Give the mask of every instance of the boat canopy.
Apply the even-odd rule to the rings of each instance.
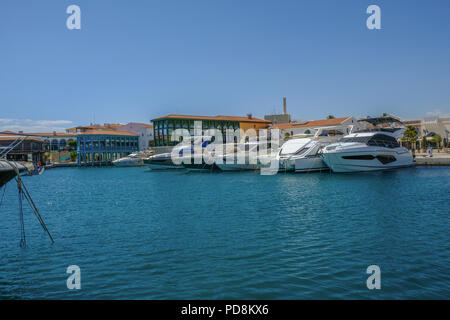
[[[387,116],[388,117],[384,117],[368,118],[358,120],[358,122],[367,122],[375,126],[388,123],[392,124],[394,123],[398,123],[403,125],[403,123],[399,120],[395,118]]]

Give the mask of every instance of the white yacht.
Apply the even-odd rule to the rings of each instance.
[[[215,162],[218,168],[223,171],[248,171],[260,169],[257,163],[257,157],[259,149],[260,143],[258,142],[248,142],[244,143],[240,143],[233,146],[233,152],[225,154],[219,157],[223,159],[215,158]],[[255,163],[251,163],[250,156],[252,152],[255,156]],[[242,159],[237,159],[241,153],[243,155]]]
[[[150,169],[155,170],[178,169],[182,169],[183,167],[180,163],[180,165],[175,164],[172,160],[171,153],[161,153],[163,154],[158,154],[151,156],[148,158],[143,160],[144,164],[148,166]]]
[[[191,165],[186,163],[189,158],[190,161],[194,157],[195,145],[201,146],[202,151],[213,141],[212,137],[191,137],[191,143],[183,144],[178,145],[173,148],[171,152],[153,155],[144,160],[144,164],[145,164],[152,170],[156,170],[179,169],[188,168],[193,170],[197,168],[200,169],[206,169],[202,161],[202,165],[196,164]],[[180,163],[173,163],[172,156],[178,153]],[[202,156],[202,154],[197,156]]]
[[[326,171],[330,169],[328,167],[323,161],[319,154],[320,150],[325,146],[342,138],[349,129],[347,126],[334,126],[330,127],[319,127],[314,135],[294,135],[293,138],[284,143],[277,154],[271,160],[269,166],[261,165],[261,171],[265,174],[275,174],[278,172],[307,172]]]
[[[128,156],[120,158],[116,160],[112,161],[112,164],[119,167],[126,167],[143,166],[144,164],[142,155],[138,153],[132,153],[128,155]]]
[[[400,146],[397,140],[402,137],[405,129],[401,122],[391,117],[382,117],[380,118],[371,118],[360,120],[368,123],[371,128],[355,132],[347,135],[338,142],[327,146],[322,150],[321,155],[324,161],[333,172],[354,172],[380,170],[412,166],[414,164],[412,154],[405,148]]]

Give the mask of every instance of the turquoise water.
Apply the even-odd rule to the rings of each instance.
[[[47,170],[43,175],[23,178],[56,241],[53,246],[29,209],[24,212],[28,247],[20,249],[17,191],[13,182],[8,183],[0,214],[0,298],[92,299],[341,299],[450,298],[450,168],[413,168],[394,171],[360,174],[281,174],[274,176],[261,176],[256,173],[206,173],[188,174],[182,171],[152,172],[142,168],[66,168]],[[366,286],[366,268],[373,263],[381,267],[381,290],[368,290]],[[68,290],[66,286],[66,267],[76,264],[81,268],[81,290]]]

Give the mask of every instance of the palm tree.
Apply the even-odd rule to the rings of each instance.
[[[436,143],[438,149],[440,148],[440,144],[442,140],[442,138],[439,134],[435,134],[432,139],[431,141],[435,143]]]
[[[284,139],[287,140],[290,138],[290,133],[286,132],[285,135]]]
[[[415,152],[415,148],[412,148],[412,145],[417,141],[418,137],[418,135],[415,127],[411,125],[407,126],[406,130],[402,138],[401,137],[401,141],[408,143],[413,151],[414,152]]]

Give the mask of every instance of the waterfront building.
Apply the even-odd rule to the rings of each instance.
[[[139,142],[138,151],[144,151],[153,145],[154,136],[153,131],[153,126],[149,124],[133,122],[126,124],[122,124],[118,123],[116,124],[104,123],[103,125],[97,124],[91,124],[87,126],[79,126],[72,128],[66,129],[67,133],[76,135],[94,130],[101,131],[117,131],[133,133],[139,136]]]
[[[280,140],[285,140],[295,135],[302,134],[315,134],[316,130],[321,127],[334,126],[354,126],[354,130],[364,129],[364,125],[358,122],[356,118],[349,116],[348,117],[334,118],[321,120],[299,121],[293,121],[289,123],[275,124],[271,128],[280,130]],[[345,135],[349,132],[344,132]]]
[[[139,136],[133,133],[123,131],[103,130],[90,130],[77,134],[77,160],[78,166],[95,166],[110,165],[115,160],[128,155],[139,150]]]
[[[38,137],[44,140],[45,144],[49,146],[49,151],[61,151],[70,150],[72,149],[68,147],[68,142],[71,141],[76,141],[76,134],[72,133],[63,133],[52,131],[54,132],[48,133],[27,133],[27,135],[30,135]]]
[[[270,121],[254,117],[249,113],[247,117],[229,116],[205,116],[183,115],[176,115],[173,114],[153,119],[152,119],[154,130],[154,143],[155,147],[165,147],[177,145],[178,141],[171,141],[171,137],[174,130],[181,128],[187,129],[193,136],[194,125],[194,121],[202,121],[202,130],[213,129],[217,129],[221,131],[223,136],[225,137],[226,129],[241,129],[245,131],[249,129],[254,129],[257,133],[259,129],[268,128]]]
[[[8,160],[19,161],[33,162],[35,163],[40,162],[44,162],[44,154],[48,146],[44,140],[44,139],[37,137],[23,136],[19,134],[15,134],[11,132],[4,132],[0,134],[0,152],[6,149],[14,143],[18,139],[25,139],[20,144],[13,149],[9,151],[6,157]]]
[[[406,119],[401,119],[405,126],[414,126],[418,134],[418,139],[414,147],[414,148],[418,150],[423,149],[427,146],[423,146],[423,138],[431,137],[437,134],[441,136],[444,147],[449,145],[450,123],[450,117],[424,117],[426,118]]]
[[[121,126],[117,126],[115,130],[118,131],[124,131],[133,133],[139,136],[139,151],[144,151],[153,146],[154,136],[153,126],[149,124],[141,123],[131,122]]]

